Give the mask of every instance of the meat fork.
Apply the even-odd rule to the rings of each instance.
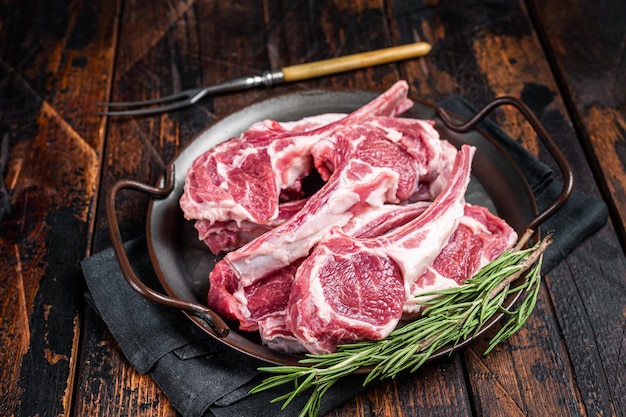
[[[208,95],[238,91],[261,86],[268,87],[277,84],[299,81],[352,70],[405,60],[429,54],[432,46],[425,41],[409,44],[366,52],[318,61],[285,67],[278,70],[266,71],[261,74],[236,79],[212,86],[188,89],[165,97],[138,101],[110,103],[96,103],[96,105],[108,107],[108,111],[100,112],[101,115],[118,116],[126,116],[149,115],[181,109],[192,105]]]

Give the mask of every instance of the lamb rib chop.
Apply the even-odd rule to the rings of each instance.
[[[311,249],[332,226],[343,227],[354,216],[373,207],[379,207],[388,202],[395,203],[413,198],[417,195],[431,198],[439,192],[449,173],[456,149],[446,141],[441,139],[430,123],[422,120],[381,117],[374,117],[339,131],[315,144],[312,150],[318,169],[324,168],[328,181],[320,190],[310,197],[302,209],[289,220],[242,247],[227,254],[224,259],[228,262],[245,287],[307,255]]]
[[[301,179],[309,174],[313,165],[311,149],[316,142],[347,126],[353,125],[372,116],[397,116],[412,107],[412,101],[407,98],[408,84],[404,81],[399,81],[383,94],[354,112],[337,120],[334,116],[329,124],[308,118],[301,124],[281,124],[277,122],[267,121],[254,126],[239,137],[228,140],[214,147],[195,160],[188,171],[180,204],[186,219],[205,220],[210,223],[235,221],[239,224],[244,221],[260,224],[265,224],[277,218],[281,195],[288,198],[299,193]]]
[[[441,250],[433,262],[411,287],[411,295],[404,301],[402,320],[416,319],[422,306],[417,302],[426,300],[424,293],[457,287],[480,270],[483,266],[492,261],[514,245],[517,240],[517,234],[504,220],[492,214],[484,207],[466,203],[463,216],[447,243]],[[386,205],[369,213],[353,218],[350,224],[343,228],[343,232],[360,239],[381,236],[385,233],[414,219],[428,207],[428,203],[422,202],[401,206]],[[259,319],[258,323],[259,331],[264,343],[273,349],[293,353],[307,352],[307,350],[294,335],[285,321],[288,311],[282,309],[284,305],[284,298],[279,309]]]
[[[197,220],[194,225],[198,233],[198,237],[208,246],[212,253],[216,254],[233,250],[238,248],[258,237],[264,233],[280,225],[300,211],[306,202],[306,198],[293,200],[280,203],[278,207],[278,216],[274,219],[264,224],[260,224],[247,221],[212,222],[202,219]]]
[[[462,286],[465,280],[473,276],[485,265],[494,260],[504,252],[514,246],[518,237],[516,232],[501,218],[489,212],[487,208],[466,203],[463,216],[459,221],[456,229],[432,263],[411,286],[410,292],[411,296],[407,298],[403,307],[404,318],[409,319],[419,313],[421,308],[418,302],[426,300],[420,294]]]
[[[284,328],[284,316],[293,280],[298,267],[304,259],[302,258],[258,281],[249,286],[244,287],[226,262],[219,262],[209,276],[210,284],[208,298],[208,305],[215,311],[227,318],[239,321],[239,330],[252,331],[256,330],[262,325],[273,330],[261,331],[262,338],[268,340],[276,338],[278,330],[284,334],[290,334],[290,330]],[[353,218],[344,228],[344,232],[354,237],[371,237],[378,236],[404,224],[421,214],[431,204],[428,202],[418,202],[402,206],[389,204],[363,213]],[[302,349],[294,349],[279,345],[284,342],[275,342],[277,349],[294,351]],[[270,337],[270,332],[276,333]]]
[[[451,176],[442,192],[422,215],[389,233],[379,237],[367,239],[357,239],[346,234],[338,227],[334,227],[298,268],[292,287],[287,310],[286,323],[300,343],[313,353],[333,352],[337,345],[358,340],[376,340],[384,338],[395,328],[402,315],[402,306],[413,284],[432,263],[457,227],[459,219],[463,216],[465,204],[464,195],[470,179],[471,163],[475,149],[464,144],[457,156]]]

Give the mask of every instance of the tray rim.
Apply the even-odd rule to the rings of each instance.
[[[233,329],[229,336],[224,337],[217,335],[207,327],[206,321],[187,311],[182,312],[196,325],[225,344],[245,354],[270,363],[282,365],[301,365],[297,362],[305,356],[299,355],[286,354],[275,351],[267,352],[268,348],[260,345],[248,346],[245,341],[242,345],[240,339],[245,336],[233,337],[239,333]],[[308,98],[323,95],[343,94],[359,96],[370,99],[376,97],[378,93],[356,90],[327,90],[309,90],[281,95],[257,102],[243,108],[213,123],[200,131],[175,157],[172,163],[174,165],[195,143],[214,129],[231,120],[242,112],[248,112],[252,109],[278,102],[294,96]],[[152,223],[154,206],[160,199],[156,198],[151,198],[147,214],[146,228],[148,237],[147,242],[150,259],[159,281],[168,295],[174,297],[179,296],[172,287],[161,267],[158,256],[153,245]],[[482,129],[476,127],[472,129],[498,150],[500,156],[506,158],[508,162],[517,175],[517,180],[521,182],[525,193],[530,197],[529,204],[532,211],[531,215],[536,216],[538,211],[535,199],[527,180],[518,164],[506,151],[500,144]],[[436,352],[429,360],[433,360],[449,354],[450,352],[461,348],[491,328],[504,314],[499,312],[491,318],[479,332],[455,345]],[[438,107],[426,101],[410,97],[415,103],[435,112]],[[519,300],[520,294],[512,294],[505,302],[505,307],[509,308]],[[465,120],[453,113],[447,112],[455,119],[459,121]],[[539,232],[538,227],[535,231],[534,239],[538,240]],[[437,115],[433,113],[433,117],[439,125],[440,121]],[[160,185],[164,184],[166,178],[161,178]],[[180,177],[176,179],[177,183],[181,182]]]

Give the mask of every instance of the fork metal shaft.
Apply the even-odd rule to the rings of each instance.
[[[260,86],[264,86],[268,87],[274,85],[284,82],[284,77],[281,70],[276,70],[272,71],[266,71],[259,75],[255,75],[236,79],[201,89],[189,99],[189,104],[193,104],[204,97],[209,94],[217,94],[227,92],[238,91],[252,88]]]
[[[279,83],[298,81],[363,68],[404,60],[428,54],[431,49],[431,45],[424,42],[414,43],[318,61],[284,67],[278,70],[266,71],[260,74],[239,78],[211,86],[188,89],[165,97],[140,101],[112,103],[96,103],[109,108],[109,111],[98,113],[103,115],[118,116],[127,116],[155,114],[180,109],[194,104],[206,96],[229,92],[239,91],[260,86],[268,87]],[[150,106],[145,108],[137,108],[143,105]],[[116,106],[119,110],[110,110]]]

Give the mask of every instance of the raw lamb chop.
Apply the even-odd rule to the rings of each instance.
[[[222,316],[239,322],[239,329],[247,331],[255,331],[262,325],[266,327],[272,325],[272,332],[282,331],[289,334],[290,330],[279,330],[280,326],[284,327],[284,315],[296,270],[303,258],[246,287],[242,286],[240,281],[227,263],[222,261],[217,264],[209,276],[210,284],[208,298],[208,305]],[[402,225],[420,215],[431,204],[428,202],[419,202],[403,206],[387,205],[365,212],[358,216],[354,217],[344,229],[345,233],[357,237],[372,237],[380,235]],[[261,331],[261,337],[270,339],[269,333]]]
[[[472,276],[488,263],[492,261],[514,245],[517,239],[517,234],[505,221],[489,212],[487,208],[466,203],[464,209],[464,214],[453,234],[433,262],[411,287],[411,295],[404,301],[402,320],[416,319],[420,311],[419,301],[426,300],[419,294],[458,287],[468,278]],[[343,229],[344,233],[361,238],[382,236],[386,232],[404,224],[418,216],[428,205],[428,202],[416,207],[415,203],[404,206],[396,206],[386,205],[365,215],[356,217]],[[287,312],[279,310],[267,315],[258,321],[259,332],[264,343],[272,349],[292,353],[306,352],[306,350],[285,322]]]
[[[417,202],[406,205],[400,205],[386,204],[379,208],[370,210],[352,218],[350,222],[343,228],[344,233],[354,237],[363,238],[380,236],[394,229],[403,225],[423,213],[431,202]],[[264,310],[269,313],[256,318],[259,333],[264,344],[274,350],[290,353],[298,353],[307,352],[306,348],[295,337],[285,321],[287,312],[286,307],[290,294],[279,293],[279,299],[267,299],[263,300],[271,303],[277,308]],[[294,275],[290,277],[289,289],[294,278],[296,270],[291,269]],[[288,267],[281,270],[282,273],[290,268]],[[299,265],[304,260],[300,259],[297,263]],[[259,304],[254,299],[253,304]]]
[[[376,340],[384,338],[395,328],[402,315],[402,306],[414,283],[435,259],[457,227],[459,219],[463,216],[465,204],[464,196],[469,180],[474,148],[464,145],[455,160],[453,172],[443,191],[427,209],[424,213],[412,221],[380,237],[368,239],[358,239],[348,236],[337,226],[315,248],[298,269],[292,287],[287,310],[286,322],[297,339],[312,353],[322,353],[335,351],[337,345],[359,340]]]
[[[210,221],[202,219],[196,221],[194,225],[198,233],[198,237],[208,246],[212,253],[216,254],[236,249],[251,241],[266,232],[280,225],[300,211],[306,202],[306,198],[289,201],[279,204],[278,208],[279,212],[277,218],[270,221],[265,224],[260,224],[242,220],[239,224],[235,221],[219,222],[210,223]]]
[[[339,131],[332,136],[318,142],[311,150],[316,159],[316,165],[328,179],[327,183],[311,197],[300,211],[286,222],[239,249],[228,253],[225,258],[241,281],[241,285],[245,287],[307,255],[311,249],[331,227],[346,225],[353,216],[388,202],[396,203],[418,195],[431,197],[439,192],[449,173],[456,150],[452,145],[441,139],[429,122],[413,119],[374,117]]]
[[[420,308],[419,301],[424,301],[425,297],[419,297],[420,294],[445,289],[459,287],[467,278],[471,277],[487,264],[495,259],[514,245],[517,240],[517,233],[502,219],[490,213],[485,207],[472,205],[466,203],[463,216],[460,220],[458,226],[446,244],[429,267],[411,286],[411,295],[405,302],[403,309],[406,318],[419,312]]]
[[[315,162],[315,167],[324,181],[329,179],[336,166],[340,166],[347,157],[346,153],[351,149],[348,143],[352,140],[359,140],[360,135],[366,136],[372,132],[376,132],[387,140],[398,144],[410,157],[409,166],[403,166],[406,157],[399,161],[394,159],[396,155],[386,153],[387,149],[383,144],[379,150],[374,145],[361,149],[351,156],[376,165],[391,167],[400,173],[412,169],[416,172],[403,176],[404,182],[399,184],[398,198],[402,200],[410,198],[414,201],[432,201],[441,191],[445,185],[457,151],[448,141],[440,139],[439,133],[433,128],[434,122],[422,120],[381,117],[365,120],[358,131],[354,129],[348,132],[341,131],[315,145],[312,151]]]
[[[331,123],[316,127],[323,122],[308,119],[301,124],[281,124],[277,122],[267,121],[254,126],[237,138],[233,138],[216,146],[195,160],[187,174],[180,205],[186,219],[205,220],[211,223],[236,221],[238,225],[244,221],[265,225],[278,217],[280,196],[290,198],[300,192],[300,180],[312,170],[311,146],[338,130],[372,116],[397,116],[412,106],[412,101],[407,98],[408,86],[406,82],[400,81],[368,104],[337,121],[336,116],[331,118]]]

